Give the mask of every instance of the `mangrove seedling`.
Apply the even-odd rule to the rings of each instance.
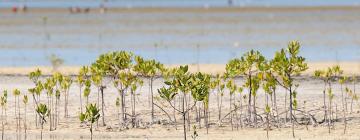
[[[92,140],[93,136],[93,124],[98,121],[98,120],[100,116],[100,112],[99,114],[100,110],[97,108],[96,104],[88,104],[86,107],[86,111],[85,113],[81,113],[79,117],[79,118],[81,122],[90,123],[90,128],[89,128],[91,135],[91,140]]]
[[[290,120],[292,124],[292,133],[293,137],[295,137],[294,126],[293,113],[294,107],[295,109],[297,105],[296,94],[295,88],[299,86],[295,83],[294,78],[295,76],[299,75],[303,72],[308,69],[307,63],[305,62],[305,58],[301,56],[299,56],[300,48],[300,43],[297,41],[291,41],[288,45],[288,49],[281,49],[281,51],[277,52],[276,52],[275,56],[271,62],[271,66],[272,66],[277,78],[277,83],[288,91],[290,100],[289,99],[290,105],[289,103]]]
[[[2,111],[1,117],[2,125],[2,140],[4,139],[4,133],[5,127],[4,120],[6,120],[6,113],[7,97],[7,90],[5,90],[4,89],[3,94],[0,98],[0,103]]]
[[[49,116],[50,110],[49,111],[47,105],[41,103],[37,106],[36,111],[40,117],[41,118],[40,122],[41,126],[41,140],[42,140],[43,134],[43,126],[45,122],[46,124],[46,118]]]

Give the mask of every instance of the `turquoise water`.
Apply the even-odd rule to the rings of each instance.
[[[229,4],[229,0],[108,0],[105,3],[106,6],[113,7],[200,7],[207,6],[205,7],[211,6],[209,7],[228,6]],[[232,0],[232,5],[235,6],[322,6],[347,5],[345,6],[354,5],[358,5],[360,2],[357,0]],[[0,0],[0,7],[11,7],[15,5],[26,3],[27,6],[32,7],[69,7],[73,6],[90,7],[98,7],[104,0]]]

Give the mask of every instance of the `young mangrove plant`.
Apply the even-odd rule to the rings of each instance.
[[[157,90],[161,98],[167,101],[170,106],[182,115],[183,123],[183,128],[184,138],[185,140],[187,139],[186,132],[186,117],[189,111],[195,106],[197,101],[204,101],[204,99],[208,96],[210,88],[210,76],[206,75],[207,74],[198,73],[194,75],[191,75],[188,71],[188,67],[187,65],[185,66],[181,66],[177,69],[173,79],[164,82],[167,86],[168,87],[163,87]],[[182,101],[181,102],[181,109],[176,108],[171,102],[176,96],[180,96]],[[190,92],[194,100],[194,102],[191,106],[187,107],[186,106],[186,95]]]
[[[229,103],[230,113],[230,122],[232,130],[233,130],[234,126],[233,125],[233,115],[234,117],[233,108],[234,105],[233,101],[233,97],[236,91],[237,87],[235,84],[234,80],[232,79],[228,81],[226,85],[227,89],[229,89],[229,95],[230,99]],[[237,110],[236,108],[235,110]]]
[[[344,129],[343,133],[345,134],[346,133],[347,125],[346,115],[348,111],[347,104],[347,96],[351,95],[353,92],[350,88],[347,87],[346,83],[349,82],[349,78],[345,76],[341,76],[339,79],[339,82],[341,90],[342,97],[343,111],[342,109],[343,113],[343,117]],[[344,92],[344,84],[345,86],[345,95]]]
[[[26,140],[27,136],[27,116],[26,118],[27,111],[28,97],[29,96],[25,95],[23,97],[24,111],[24,128],[25,140]]]
[[[85,81],[85,89],[84,87],[83,95],[86,99],[86,104],[89,104],[89,96],[91,92],[91,82],[89,79]]]
[[[328,126],[328,131],[330,134],[331,130],[330,130],[332,123],[332,117],[333,119],[332,112],[332,104],[334,96],[332,88],[332,83],[337,80],[338,76],[340,76],[343,72],[337,64],[336,66],[330,67],[325,70],[317,70],[314,72],[314,76],[321,79],[324,83],[323,97],[324,103],[324,122],[327,122]],[[342,92],[342,106],[344,112],[344,97]],[[326,100],[326,92],[328,96],[328,100],[329,106],[327,109]],[[344,116],[345,118],[345,113]]]
[[[1,134],[2,140],[4,140],[4,136],[5,124],[4,124],[5,122],[4,121],[6,120],[6,116],[7,100],[7,95],[8,97],[7,92],[7,90],[4,90],[3,93],[0,98],[0,103],[2,111],[1,117],[2,125],[2,136]]]
[[[47,105],[41,103],[39,104],[38,105],[36,109],[36,113],[37,112],[41,119],[40,118],[41,130],[41,140],[42,140],[43,134],[43,130],[44,122],[45,124],[47,120],[46,119],[49,115],[50,111],[47,106]]]
[[[221,117],[222,109],[222,103],[224,94],[225,84],[223,82],[224,76],[222,76],[219,74],[217,74],[216,77],[210,84],[211,89],[216,90],[216,99],[217,103],[218,115],[219,126],[221,126],[221,120],[220,122],[222,115]]]
[[[52,86],[54,86],[55,96],[55,105],[53,105],[53,109],[51,110],[54,110],[53,116],[54,120],[54,128],[56,131],[57,127],[58,123],[59,125],[59,111],[60,97],[62,95],[61,92],[63,89],[64,77],[66,77],[61,74],[62,73],[57,72],[53,74],[53,78],[55,85]],[[63,94],[65,94],[64,92]]]
[[[249,124],[253,123],[255,127],[257,127],[257,123],[256,102],[256,93],[259,87],[259,80],[257,77],[258,73],[263,69],[265,61],[265,58],[257,51],[251,50],[243,55],[240,59],[236,58],[229,61],[229,62],[226,66],[226,73],[230,76],[228,77],[233,77],[243,75],[245,76],[246,80],[245,84],[243,86],[247,88],[248,88],[249,93],[248,100],[248,116]]]
[[[49,118],[50,120],[49,125],[50,123],[49,127],[49,131],[52,131],[54,128],[54,117],[53,112],[54,114],[53,105],[53,99],[54,93],[55,79],[52,77],[48,77],[50,78],[47,78],[45,83],[44,84],[44,88],[46,92],[47,100],[47,108],[49,111]]]
[[[135,127],[136,113],[135,109],[136,107],[136,91],[139,86],[142,86],[143,82],[143,81],[134,74],[133,74],[130,72],[120,72],[118,81],[119,80],[118,82],[114,82],[115,84],[115,86],[122,85],[122,90],[126,91],[130,91],[131,112],[131,119],[131,123],[133,128]],[[125,113],[126,114],[125,108],[125,104],[121,104],[126,102],[124,101],[120,102],[120,105],[124,107],[120,108],[122,109],[122,116],[124,117]],[[121,98],[121,100],[124,100],[124,98]],[[121,95],[120,97],[122,97]]]
[[[308,69],[308,67],[305,61],[304,57],[299,56],[300,48],[300,43],[297,41],[291,41],[288,45],[288,49],[281,49],[281,51],[277,52],[276,52],[275,56],[271,62],[271,66],[272,66],[277,78],[277,83],[287,90],[289,94],[289,104],[290,120],[292,124],[292,133],[293,137],[295,137],[294,126],[294,120],[295,116],[293,116],[293,111],[295,107],[296,109],[297,103],[296,96],[297,92],[295,90],[297,86],[299,85],[295,83],[295,76],[296,76]]]
[[[119,76],[121,72],[129,72],[133,61],[132,58],[133,54],[125,51],[117,51],[115,52],[111,52],[104,54],[100,55],[97,59],[95,63],[98,67],[100,67],[104,74],[110,76],[113,81],[115,87],[118,91],[121,98],[122,115],[122,119],[124,123],[126,119],[125,110],[125,91],[122,84],[119,81]]]
[[[197,132],[197,128],[196,125],[193,125],[193,134],[191,136],[193,140],[197,140],[195,139],[199,136]]]
[[[350,110],[350,114],[354,113],[353,112],[353,108],[354,100],[357,101],[358,101],[358,97],[359,98],[355,91],[356,91],[356,87],[357,79],[355,75],[354,74],[350,80],[353,85],[352,95],[351,93],[350,95],[351,99]]]
[[[14,103],[15,108],[16,128],[16,132],[19,133],[20,133],[20,104],[19,97],[21,93],[20,94],[20,90],[16,89],[13,91],[13,93],[15,100],[15,105]]]
[[[70,76],[64,76],[60,84],[61,89],[65,99],[64,102],[64,116],[65,118],[69,117],[68,109],[69,99],[69,95],[70,87],[73,81],[72,80]]]
[[[93,63],[90,68],[91,74],[91,80],[97,88],[98,98],[97,104],[99,104],[100,106],[100,99],[99,101],[100,95],[99,97],[99,92],[101,93],[101,110],[102,126],[106,126],[105,119],[105,114],[104,110],[105,106],[104,95],[104,90],[106,87],[105,83],[104,82],[104,76],[106,75],[105,70],[103,70],[101,66],[96,63]]]
[[[38,79],[41,77],[42,73],[40,70],[41,69],[38,69],[34,71],[29,73],[29,78],[35,85],[35,87],[33,88],[28,89],[28,91],[32,94],[34,105],[34,110],[36,110],[36,108],[38,104],[39,101],[40,103],[40,98],[41,92],[43,89],[43,87],[41,81]],[[40,118],[36,112],[35,112],[36,116],[35,114],[35,120],[36,128],[38,128],[39,124],[38,120],[40,120]]]
[[[267,70],[260,74],[259,75],[260,78],[263,82],[262,86],[264,91],[265,91],[265,110],[264,110],[266,114],[266,124],[267,138],[269,139],[270,121],[270,115],[272,111],[272,108],[275,108],[277,115],[276,113],[277,118],[279,118],[277,109],[275,92],[277,84],[274,76],[272,75],[270,67],[267,67]],[[269,95],[271,98],[271,105],[269,105]],[[273,115],[273,118],[275,118],[275,115]],[[272,98],[273,96],[274,98],[274,99]],[[279,119],[276,120],[279,121]]]
[[[210,79],[211,79],[210,75],[201,73],[198,72],[198,73],[192,75],[191,86],[191,93],[195,101],[202,101],[204,109],[204,117],[205,127],[208,135],[209,123],[209,118],[210,120],[209,112],[209,108],[210,90]]]
[[[149,99],[150,99],[151,103],[151,114],[152,122],[154,122],[154,104],[153,97],[154,99],[153,90],[153,83],[155,79],[156,74],[160,73],[162,68],[163,68],[163,65],[158,62],[157,62],[154,60],[145,60],[141,57],[139,56],[135,56],[135,61],[136,63],[133,67],[134,71],[138,73],[140,75],[146,77],[149,81],[149,88],[150,94],[148,95],[151,95]]]
[[[88,74],[89,70],[88,67],[84,66],[80,68],[77,78],[76,82],[78,83],[79,89],[79,93],[80,97],[79,95],[80,105],[80,112],[83,112],[83,108],[82,95],[83,91],[82,93],[82,87],[84,86],[85,82],[88,78]]]
[[[82,123],[90,123],[90,127],[89,128],[91,135],[91,140],[92,140],[93,136],[93,124],[98,121],[99,117],[100,117],[100,113],[99,113],[100,111],[96,105],[97,104],[88,104],[86,107],[86,112],[84,113],[80,113],[80,114],[79,118]]]

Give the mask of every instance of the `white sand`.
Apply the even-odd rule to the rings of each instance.
[[[178,130],[175,130],[174,126],[170,125],[153,125],[147,129],[140,129],[140,128],[118,131],[118,123],[115,104],[115,99],[118,95],[117,91],[109,85],[105,92],[106,109],[105,111],[107,127],[99,127],[94,133],[94,139],[162,139],[166,140],[175,139],[182,139],[182,131],[181,123],[178,124]],[[56,131],[48,131],[48,124],[45,125],[44,134],[44,139],[89,139],[89,133],[88,129],[81,127],[78,119],[79,109],[79,95],[77,85],[73,85],[70,92],[70,118],[63,118],[63,97],[61,97],[60,110],[60,124]],[[206,130],[203,128],[199,130],[199,139],[215,139],[219,140],[228,139],[240,139],[249,140],[260,139],[258,140],[266,139],[266,131],[262,128],[255,129],[253,128],[247,128],[231,131],[227,117],[224,121],[224,127],[218,127],[216,123],[217,121],[217,111],[215,94],[213,92],[210,97],[210,110],[211,122],[209,134],[206,134]],[[315,127],[309,126],[309,130],[306,130],[305,126],[296,126],[296,133],[297,139],[356,139],[360,137],[359,128],[360,121],[359,116],[360,107],[357,100],[354,104],[354,113],[351,114],[352,118],[348,122],[348,132],[345,136],[342,133],[343,126],[341,122],[337,122],[331,134],[327,134],[327,128],[322,125]],[[300,81],[300,86],[298,89],[298,97],[299,109],[304,106],[303,102],[306,101],[306,110],[315,109],[319,109],[322,105],[322,85],[321,81],[306,78]],[[7,89],[11,91],[15,88],[19,88],[23,94],[27,94],[27,89],[34,85],[24,76],[0,76],[0,83],[1,89]],[[138,118],[144,122],[150,121],[150,108],[148,104],[148,85],[146,82],[143,87],[137,92],[141,95],[137,98],[136,112],[140,114]],[[9,97],[7,125],[6,124],[5,135],[8,139],[16,139],[14,112],[14,98],[11,93]],[[36,128],[34,122],[34,114],[32,98],[30,98],[27,115],[28,121],[28,139],[40,139],[40,129]],[[292,139],[290,127],[278,129],[274,128],[270,133],[270,139],[283,140]],[[340,88],[338,84],[333,84],[335,97],[334,102],[340,110]],[[278,104],[281,113],[284,109],[284,90],[280,88],[278,91]],[[258,94],[257,105],[260,109],[257,110],[261,112],[264,105],[264,94],[261,89]],[[229,104],[228,93],[226,90],[223,105],[223,116],[229,111]],[[168,120],[167,116],[156,107],[156,118],[160,120]],[[90,98],[90,102],[97,103],[97,93],[94,86]],[[156,104],[162,104],[168,112],[172,114],[171,108],[164,102],[155,99]],[[156,89],[163,85],[161,79],[155,80],[154,89]],[[319,111],[316,116],[320,120],[323,111]],[[44,94],[41,101],[46,103],[46,98]],[[23,106],[21,103],[21,113],[23,116]],[[179,113],[177,116],[178,121],[181,121]],[[340,119],[342,115],[339,112],[337,115]],[[127,103],[129,112],[131,107]],[[194,115],[192,111],[191,117],[194,119]],[[244,83],[241,79],[238,84]],[[188,134],[190,140],[191,130]],[[358,87],[355,91],[360,91]],[[238,94],[235,98],[239,99]],[[23,124],[20,126],[23,128]]]

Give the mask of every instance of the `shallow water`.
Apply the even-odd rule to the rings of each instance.
[[[166,64],[216,63],[224,64],[231,58],[238,56],[251,49],[260,50],[266,57],[271,58],[274,52],[286,46],[288,41],[295,39],[301,41],[303,47],[300,53],[310,61],[360,61],[360,10],[344,10],[316,10],[308,11],[304,10],[296,11],[256,11],[244,12],[240,11],[226,12],[211,11],[207,12],[175,12],[163,13],[158,11],[147,13],[142,11],[136,12],[97,14],[35,13],[17,14],[0,14],[0,62],[0,66],[21,66],[50,65],[48,58],[51,54],[55,54],[64,59],[66,65],[87,65],[94,61],[99,54],[110,51],[127,50],[148,58],[154,58]],[[41,19],[48,16],[46,26]]]
[[[229,0],[107,0],[106,5],[114,7],[185,7],[218,6],[229,6]],[[235,6],[319,6],[342,5],[358,5],[360,1],[354,0],[315,0],[317,1],[311,0],[298,0],[289,2],[288,0],[232,0],[232,5]],[[104,0],[26,0],[26,4],[31,7],[64,7],[77,6],[96,7],[100,5]],[[0,7],[9,7],[21,4],[25,2],[21,0],[11,0],[13,1],[5,0],[1,0],[2,5],[1,3]]]

